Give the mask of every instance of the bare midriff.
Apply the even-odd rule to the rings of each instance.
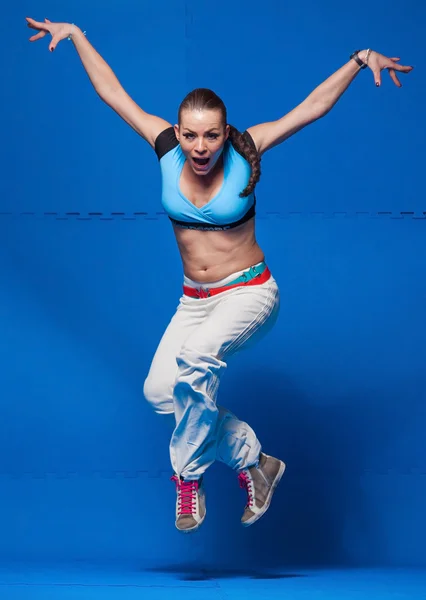
[[[264,260],[264,255],[255,238],[255,227],[254,218],[245,223],[232,229],[221,231],[206,231],[185,229],[173,224],[174,230],[183,265],[184,274],[189,278],[200,283],[211,283],[224,278],[231,274],[247,268]]]

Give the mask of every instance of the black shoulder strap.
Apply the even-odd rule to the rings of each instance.
[[[177,139],[175,134],[174,127],[169,127],[162,131],[157,137],[155,141],[155,151],[159,160],[166,154],[171,150],[176,147],[179,143]]]

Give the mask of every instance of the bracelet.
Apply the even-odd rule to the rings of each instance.
[[[71,41],[72,41],[73,29],[75,26],[74,22],[73,24],[72,22],[72,28],[70,33],[67,39]],[[84,36],[86,36],[86,31],[83,31]]]
[[[358,54],[360,51],[361,50],[356,50],[351,54],[350,59],[354,59],[360,67],[362,69],[363,69],[367,68],[367,64],[362,61],[359,57]]]
[[[371,54],[371,49],[368,49],[366,54],[366,58],[365,63],[368,67],[368,63],[370,52]]]

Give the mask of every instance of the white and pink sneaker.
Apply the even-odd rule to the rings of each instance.
[[[263,516],[268,509],[270,505],[273,494],[284,473],[286,465],[280,460],[262,453],[261,452],[258,467],[253,466],[247,469],[242,470],[238,476],[240,487],[246,489],[248,497],[246,506],[241,520],[242,526],[250,526]]]
[[[176,520],[175,525],[178,530],[185,533],[191,533],[195,531],[200,527],[204,520],[206,513],[205,491],[202,483],[202,479],[186,481],[181,478],[180,480],[176,474],[170,479],[175,482],[177,495],[176,508]]]

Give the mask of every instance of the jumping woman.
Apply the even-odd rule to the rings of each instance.
[[[29,39],[33,42],[51,34],[49,50],[53,52],[60,41],[67,38],[71,40],[98,95],[153,148],[158,158],[162,179],[162,204],[170,219],[183,264],[183,292],[176,310],[159,344],[144,384],[144,396],[158,414],[170,416],[173,429],[170,444],[170,456],[177,496],[175,525],[181,532],[191,532],[199,528],[207,514],[203,478],[208,467],[216,460],[222,461],[237,473],[240,485],[247,490],[248,497],[241,521],[244,526],[252,525],[267,511],[274,491],[284,472],[285,463],[263,452],[261,444],[252,428],[216,402],[221,375],[232,355],[263,337],[276,321],[279,309],[279,288],[266,263],[264,254],[255,237],[255,188],[260,176],[260,161],[264,153],[328,113],[359,73],[367,67],[373,72],[375,85],[380,86],[382,70],[387,69],[396,86],[402,87],[395,72],[408,73],[413,67],[399,65],[399,57],[390,58],[369,49],[355,51],[344,65],[311,92],[305,100],[280,119],[251,126],[241,133],[228,123],[226,107],[221,99],[210,89],[195,89],[186,96],[179,107],[177,124],[173,126],[168,122],[141,109],[127,93],[109,66],[89,42],[83,31],[72,23],[39,22],[27,17],[28,27],[39,31]]]

